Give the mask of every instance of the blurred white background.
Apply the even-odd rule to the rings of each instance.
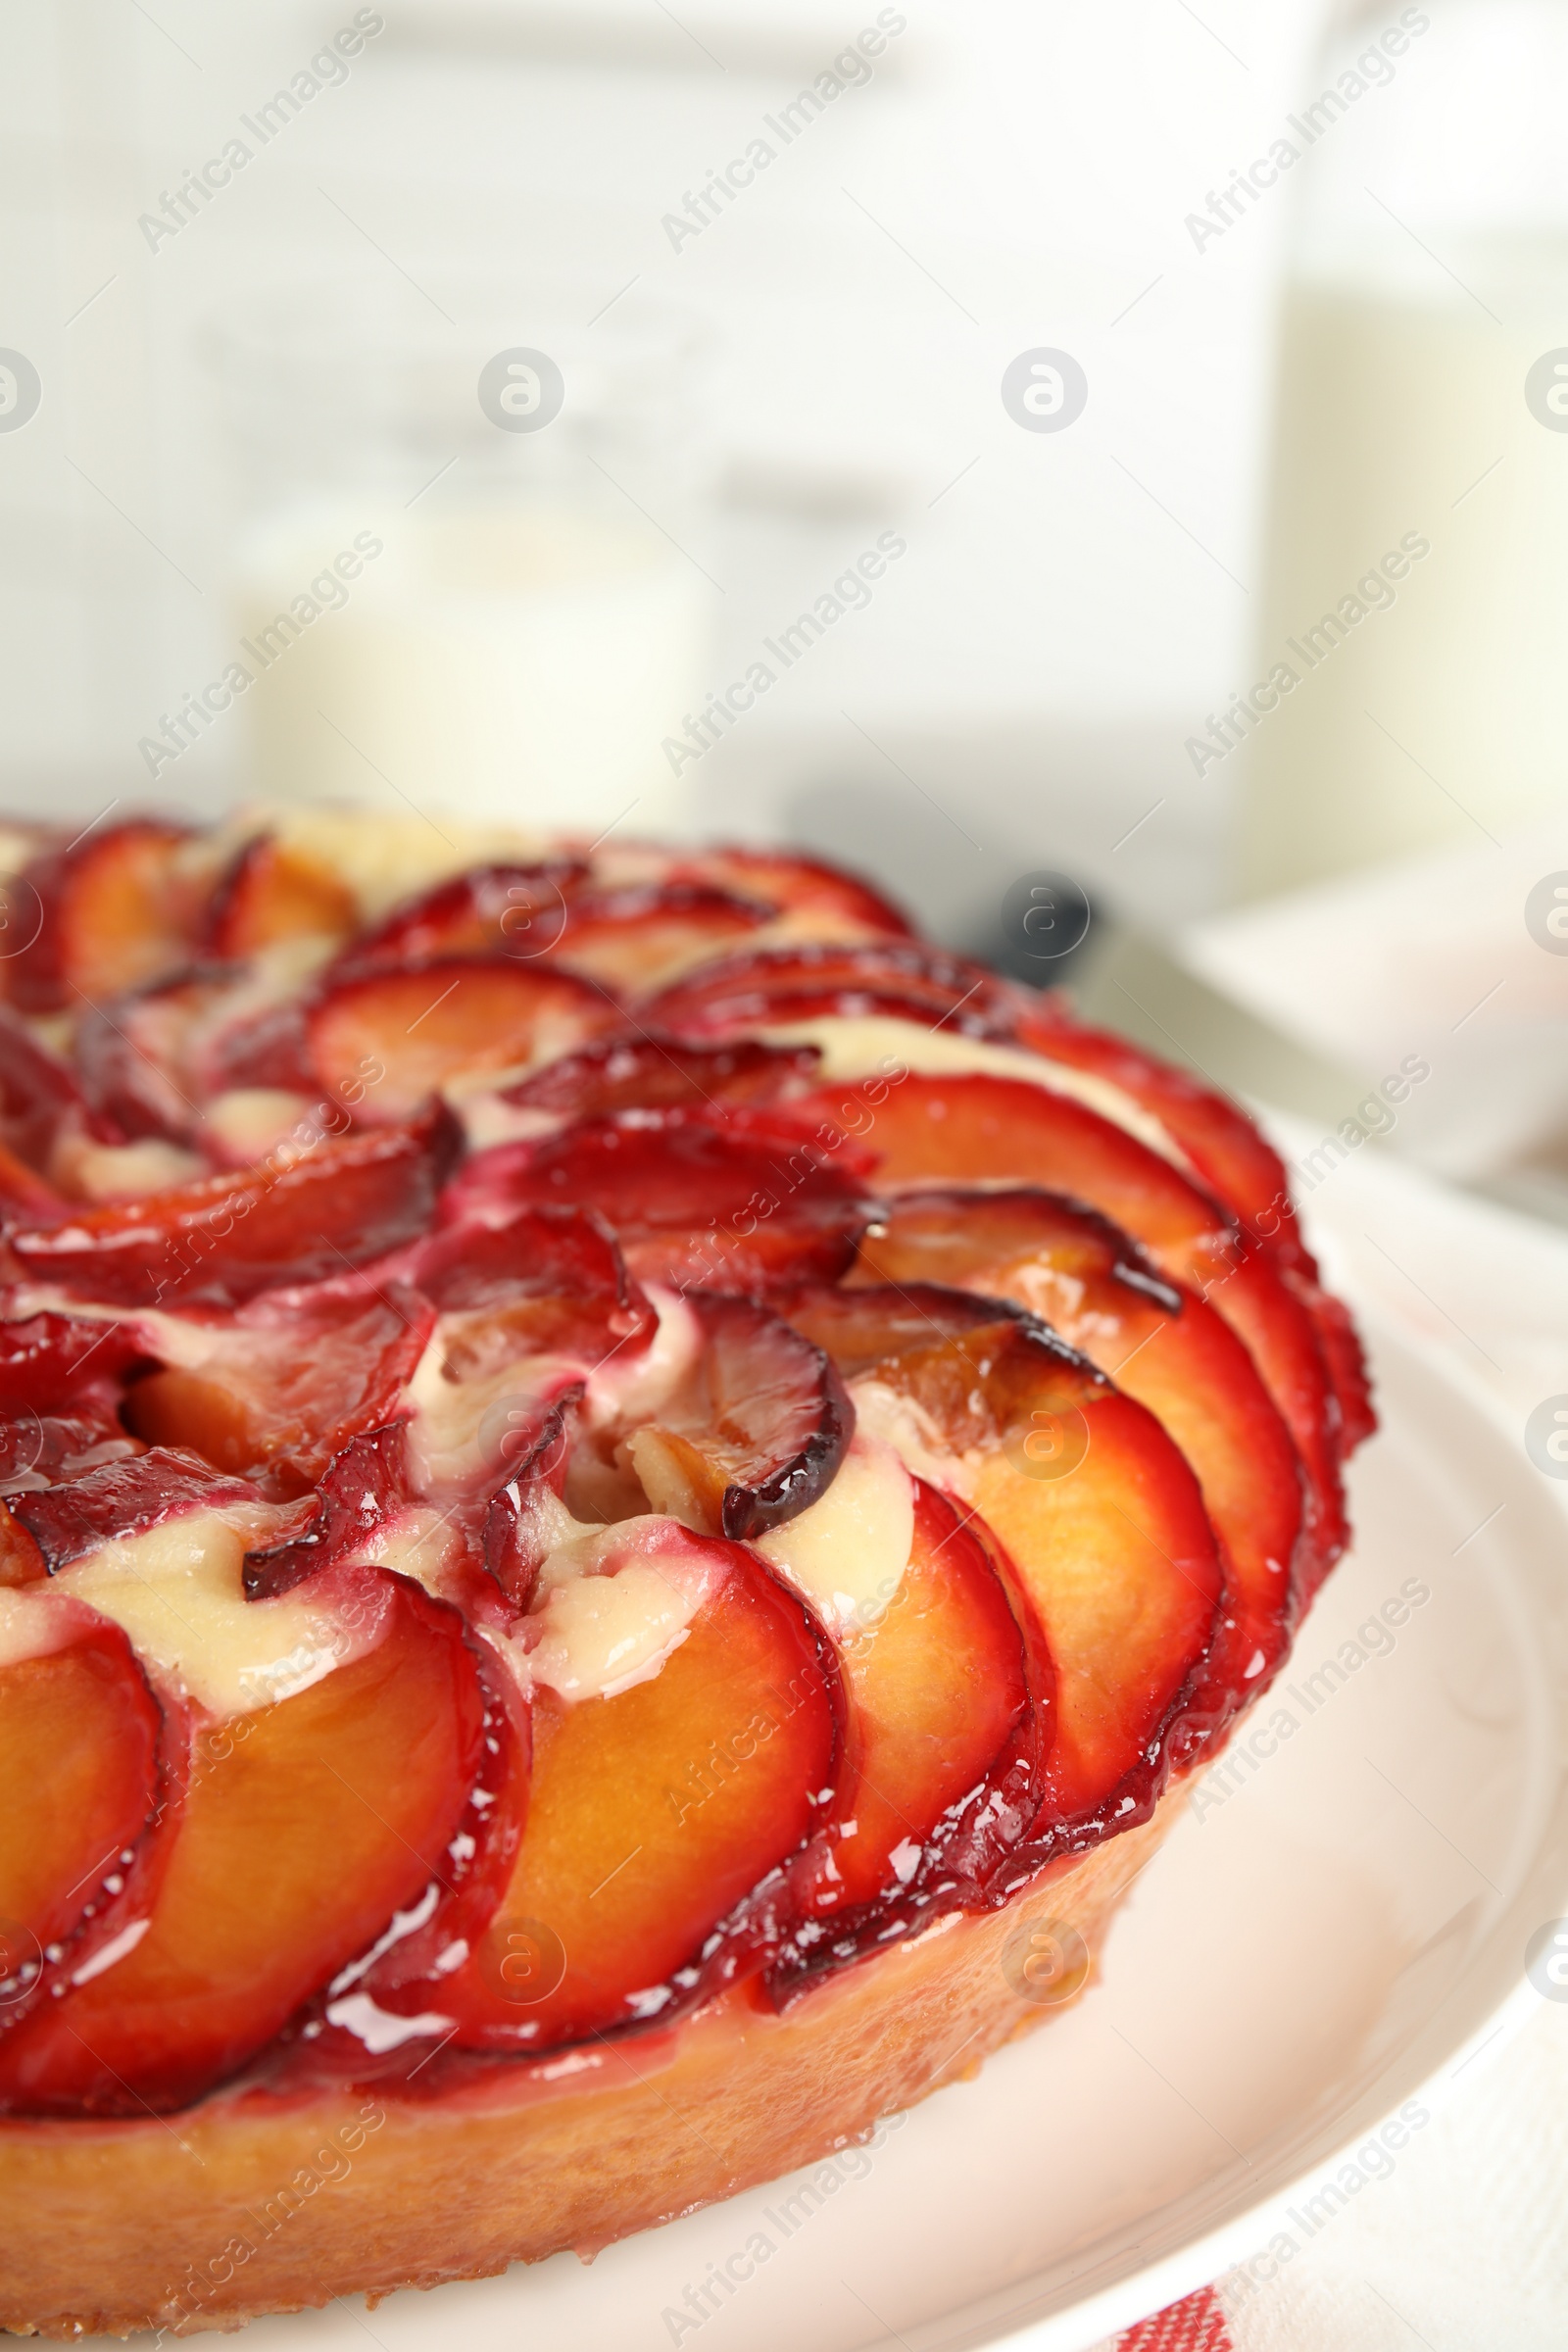
[[[1183,740],[1242,680],[1252,626],[1273,309],[1291,189],[1199,253],[1183,219],[1265,144],[1293,96],[1314,19],[1299,2],[1141,0],[1114,12],[1025,0],[888,11],[908,21],[874,63],[723,215],[674,250],[662,222],[878,14],[797,0],[704,0],[673,15],[654,0],[385,0],[385,28],[203,211],[151,251],[138,221],[301,69],[354,9],[154,0],[7,0],[5,342],[34,359],[45,395],[32,428],[0,440],[4,533],[5,786],[10,797],[148,795],[138,741],[233,654],[227,595],[237,486],[206,340],[324,274],[370,303],[405,303],[477,370],[492,347],[448,297],[452,326],[416,292],[476,270],[514,293],[515,343],[528,343],[533,289],[565,281],[586,319],[623,287],[696,309],[711,332],[705,427],[716,491],[697,556],[713,578],[711,689],[741,675],[759,646],[890,527],[908,557],[695,769],[699,823],[834,834],[962,925],[996,901],[1020,865],[1081,863],[1164,920],[1213,897],[1218,785],[1195,775]],[[1093,387],[1085,416],[1063,436],[1020,432],[998,398],[1005,363],[1041,344],[1073,352]],[[198,808],[255,783],[244,723],[218,726],[158,776],[158,798]],[[1113,845],[1157,801],[1134,843]]]
[[[516,742],[515,813],[800,839],[874,869],[950,941],[1005,955],[1002,901],[1021,873],[1065,869],[1086,888],[1120,957],[1093,968],[1093,1007],[1238,1084],[1329,1120],[1398,1043],[1434,1057],[1438,1158],[1486,1179],[1488,1153],[1449,1146],[1488,1041],[1539,1077],[1507,1151],[1555,1150],[1568,1063],[1568,961],[1542,956],[1521,1030],[1502,981],[1452,1057],[1396,985],[1422,957],[1355,963],[1373,912],[1329,899],[1304,935],[1333,941],[1344,1018],[1325,1018],[1310,956],[1264,1004],[1247,955],[1194,928],[1231,903],[1429,852],[1461,860],[1445,903],[1489,903],[1491,854],[1525,829],[1532,874],[1556,868],[1568,589],[1568,435],[1525,377],[1568,340],[1565,0],[998,0],[849,10],[827,0],[0,0],[6,271],[0,344],[37,368],[37,414],[0,436],[2,798],[29,809],[148,801],[199,814],[256,790],[347,789],[387,808],[506,795]],[[362,529],[382,552],[270,677],[201,726],[172,723],[260,623]],[[495,430],[477,399],[484,365],[509,347],[558,351],[567,392],[560,423],[527,439]],[[587,517],[569,561],[482,539],[495,505],[553,466]],[[1040,348],[1070,354],[1089,393],[1068,430],[1024,430],[1001,395],[1008,364]],[[904,550],[797,661],[761,653],[878,542]],[[1299,639],[1411,538],[1429,549],[1347,622],[1327,662]],[[775,681],[696,759],[688,719],[763,657]],[[1453,985],[1480,1000],[1507,958],[1483,925]],[[1284,659],[1302,683],[1270,716],[1236,700]],[[724,203],[701,192],[761,136],[774,156]],[[252,151],[223,184],[178,193],[238,135]]]

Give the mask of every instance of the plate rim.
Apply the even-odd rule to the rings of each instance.
[[[1353,2157],[1355,2149],[1412,2099],[1426,2102],[1435,2117],[1456,2096],[1456,2080],[1490,2044],[1499,2058],[1535,2014],[1540,1997],[1521,1971],[1515,1983],[1394,2103],[1348,2110],[1363,2119],[1325,2153],[1240,2210],[1102,2287],[1010,2328],[1005,2318],[965,2320],[963,2308],[868,2341],[870,2346],[905,2341],[924,2352],[1082,2352],[1219,2280],[1268,2247],[1270,2222],[1283,2222],[1287,2209]],[[1358,1328],[1379,1349],[1393,1349],[1423,1379],[1439,1383],[1498,1441],[1518,1444],[1502,1398],[1449,1351],[1431,1352],[1381,1304],[1356,1298],[1353,1280],[1347,1284]],[[1542,1498],[1568,1530],[1568,1496],[1544,1488]],[[1555,1866],[1562,1908],[1568,1915],[1568,1850],[1565,1845]],[[1559,1675],[1550,1687],[1568,1720],[1568,1684]],[[1556,1791],[1555,1814],[1568,1815],[1567,1774]],[[1539,1869],[1549,1848],[1544,1820],[1541,1844],[1533,1860]],[[1478,1954],[1433,2015],[1460,1990]],[[990,2297],[972,2297],[966,2308],[971,2314]],[[1526,1891],[1523,1881],[1508,1903],[1508,1912]],[[1027,2292],[1016,2293],[1014,2309],[1027,2305]],[[1508,1914],[1505,1910],[1491,1934],[1499,1935]]]

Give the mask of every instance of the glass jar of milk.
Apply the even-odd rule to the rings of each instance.
[[[586,293],[451,287],[388,292],[362,279],[310,286],[224,321],[215,346],[241,491],[230,581],[260,791],[348,800],[593,834],[627,814],[633,831],[680,831],[687,810],[662,744],[704,699],[713,600],[701,416],[702,335],[691,319],[626,295],[596,319]]]
[[[1239,878],[1244,896],[1271,892],[1445,842],[1492,840],[1568,798],[1568,0],[1360,0],[1337,7],[1309,89],[1291,118],[1297,226],[1280,328],[1276,432],[1257,677],[1271,684],[1231,721],[1244,749]]]

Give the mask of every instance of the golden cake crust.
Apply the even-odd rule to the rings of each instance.
[[[587,2256],[617,2238],[787,2173],[871,2132],[876,2120],[975,2070],[985,2055],[1056,2012],[1014,1988],[1033,1923],[1075,1932],[1094,1952],[1110,1912],[1182,1809],[1183,1789],[1171,1787],[1149,1822],[1043,1874],[995,1912],[951,1915],[917,1939],[872,1956],[817,1986],[778,2017],[739,1989],[671,2029],[524,2066],[499,2062],[456,2091],[421,2100],[356,2088],[219,2095],[165,2120],[0,2123],[0,2327],[60,2339],[157,2328],[183,2334],[325,2303],[333,2296],[479,2278],[572,2247]]]

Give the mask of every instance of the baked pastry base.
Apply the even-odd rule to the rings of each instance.
[[[956,1916],[827,1980],[779,2017],[737,1990],[673,2029],[527,2063],[498,2063],[479,2080],[424,2101],[359,2090],[219,2094],[183,2113],[142,2121],[0,2123],[0,2328],[64,2339],[90,2332],[197,2332],[363,2291],[371,2295],[485,2276],[572,2247],[587,2257],[615,2239],[791,2172],[869,2133],[877,2120],[976,2070],[984,2055],[1054,2015],[1059,2005],[1019,1995],[1004,1967],[1004,1949],[1026,1922],[1071,1927],[1094,1953],[1112,1908],[1181,1812],[1185,1790],[1169,1788],[1149,1822],[1045,1873],[995,1913]]]

